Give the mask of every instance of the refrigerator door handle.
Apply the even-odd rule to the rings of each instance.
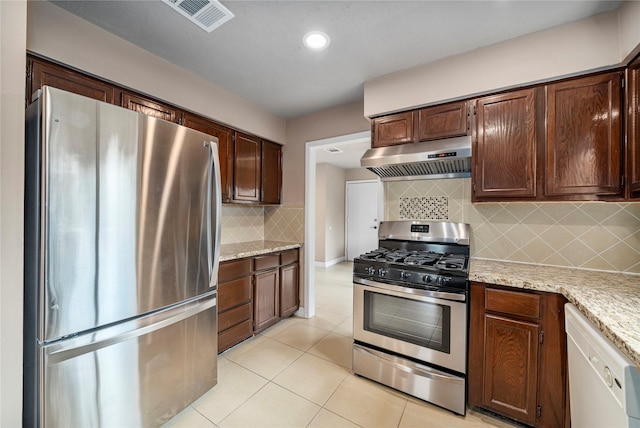
[[[219,265],[220,241],[221,192],[220,160],[219,159],[217,142],[211,141],[207,141],[203,144],[209,148],[209,170],[207,188],[206,204],[207,208],[206,223],[208,262],[210,275],[209,282],[209,286],[212,287],[217,284]],[[215,227],[215,236],[212,236],[212,227]],[[216,199],[212,205],[212,198]]]
[[[189,303],[185,309],[184,305],[149,316],[154,317],[163,317],[159,321],[150,323],[138,328],[133,328],[119,334],[109,335],[103,340],[98,340],[69,347],[64,347],[59,350],[48,353],[49,364],[57,364],[81,355],[97,351],[97,350],[147,334],[184,320],[217,305],[217,293],[214,292],[204,299],[200,299],[196,302]],[[133,324],[139,321],[137,320],[132,321]],[[58,343],[52,345],[55,347]]]

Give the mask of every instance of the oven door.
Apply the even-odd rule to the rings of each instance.
[[[354,340],[418,360],[440,366],[464,374],[466,373],[467,314],[466,293],[437,292],[403,287],[354,277]]]

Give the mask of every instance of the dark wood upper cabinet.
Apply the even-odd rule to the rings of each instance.
[[[622,196],[621,152],[622,148],[621,91],[621,73],[615,72],[564,81],[547,86],[547,129],[545,157],[545,196],[589,195],[594,199],[604,196]]]
[[[235,132],[234,155],[234,191],[233,200],[239,202],[259,202],[261,191],[261,142],[260,138],[239,132]]]
[[[468,135],[470,131],[469,122],[469,111],[467,102],[456,102],[437,106],[420,109],[417,113],[418,119],[418,141],[425,141],[453,137]]]
[[[473,201],[491,200],[493,198],[505,199],[515,197],[519,199],[536,197],[536,156],[537,150],[536,89],[528,89],[477,99],[476,138],[473,150],[474,164],[472,169],[473,181]]]
[[[31,103],[33,94],[44,85],[53,87],[133,110],[154,117],[187,126],[218,138],[219,142],[220,171],[223,202],[280,204],[282,183],[282,147],[276,143],[261,140],[259,137],[235,131],[208,118],[184,111],[177,107],[106,81],[31,54],[27,54],[26,104]]]
[[[64,90],[101,101],[113,104],[116,97],[117,89],[112,85],[86,75],[41,59],[29,56],[28,59],[27,82],[27,104],[33,101],[33,94],[44,85]]]
[[[372,147],[381,147],[401,144],[412,143],[414,140],[414,112],[404,112],[372,119]]]
[[[182,123],[182,115],[179,109],[152,99],[140,95],[124,92],[122,94],[121,106],[131,110],[174,123]]]
[[[273,142],[262,140],[261,175],[261,202],[267,204],[281,204],[282,156],[282,149],[280,145]]]
[[[220,169],[222,196],[222,202],[230,202],[232,198],[233,168],[233,131],[229,128],[218,124],[206,118],[188,112],[184,114],[184,125],[190,128],[200,131],[218,138],[218,148],[220,164]]]
[[[629,66],[628,73],[627,100],[628,116],[627,125],[627,150],[628,156],[627,168],[628,186],[629,192],[628,197],[632,199],[640,198],[640,58],[638,58]]]

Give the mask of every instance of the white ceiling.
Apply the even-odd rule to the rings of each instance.
[[[223,88],[228,90],[285,119],[290,119],[363,99],[363,82],[386,74],[435,61],[439,59],[614,9],[620,6],[621,1],[548,0],[384,1],[248,1],[220,0],[236,16],[209,34],[160,1],[114,0],[51,1],[72,13]],[[329,48],[319,52],[309,51],[303,46],[302,35],[311,30],[322,30],[332,38]]]
[[[366,150],[370,148],[370,140],[366,140],[364,141],[353,142],[347,141],[341,144],[328,145],[327,147],[322,147],[316,151],[316,163],[328,163],[341,168],[347,169],[360,168],[360,159]],[[338,153],[327,151],[328,148],[341,150]]]

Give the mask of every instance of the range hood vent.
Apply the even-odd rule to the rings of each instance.
[[[465,136],[440,140],[370,149],[361,157],[361,165],[381,177],[382,181],[390,181],[414,179],[435,179],[471,177],[471,136]]]
[[[167,4],[204,30],[210,33],[217,28],[234,17],[234,14],[216,0],[161,0]]]

